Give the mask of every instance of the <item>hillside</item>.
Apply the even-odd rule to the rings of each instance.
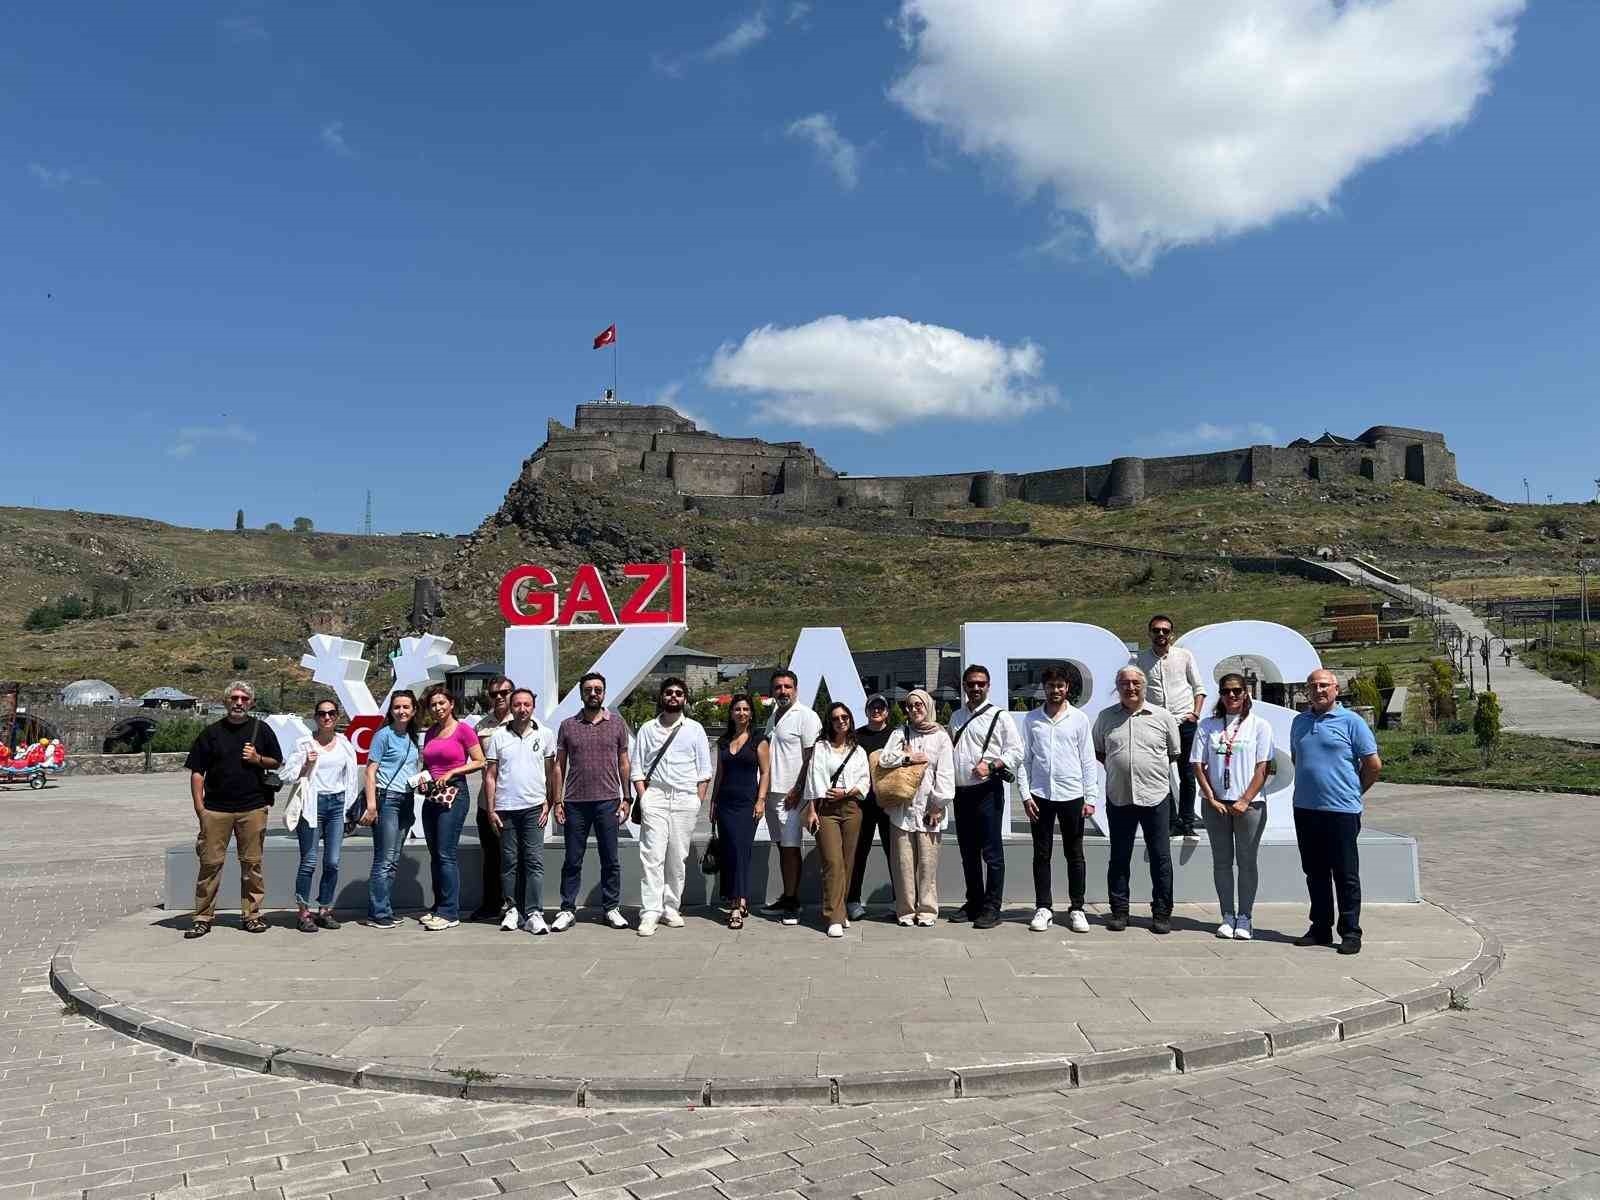
[[[296,684],[304,636],[316,628],[376,642],[382,652],[404,630],[414,576],[430,573],[442,583],[447,604],[442,632],[456,639],[461,660],[500,658],[502,626],[494,594],[499,575],[512,563],[537,560],[555,568],[661,558],[675,545],[689,551],[690,644],[732,656],[767,659],[785,651],[804,624],[843,624],[859,649],[955,639],[961,619],[1077,619],[1135,638],[1152,610],[1169,611],[1182,626],[1229,617],[1257,617],[1311,630],[1326,600],[1347,590],[1292,577],[1237,573],[1219,555],[1312,554],[1319,546],[1374,559],[1405,575],[1495,578],[1567,573],[1600,533],[1600,508],[1589,506],[1503,506],[1469,489],[1432,490],[1402,483],[1288,481],[1172,493],[1123,510],[1010,503],[998,510],[952,509],[939,519],[972,528],[973,537],[931,536],[921,522],[869,513],[840,513],[849,528],[803,520],[730,519],[683,511],[680,499],[523,479],[510,488],[505,503],[466,540],[193,530],[117,516],[0,507],[0,536],[19,549],[0,600],[0,677],[44,683],[98,675],[131,692],[167,683],[198,693],[216,689],[234,673],[235,654],[262,685]],[[38,634],[21,629],[30,608],[70,593],[120,604],[126,587],[134,608]],[[1044,544],[1056,537],[1195,555],[1178,561],[1075,544]],[[979,521],[1027,526],[1027,537],[980,538]]]

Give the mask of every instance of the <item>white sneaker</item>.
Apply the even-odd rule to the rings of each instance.
[[[674,910],[668,909],[663,912],[660,920],[663,925],[673,928],[680,928],[684,926],[684,921],[680,914]]]
[[[1079,909],[1072,909],[1068,915],[1068,926],[1071,931],[1079,933],[1089,933],[1089,924],[1085,913]]]
[[[1036,910],[1029,924],[1030,931],[1037,932],[1047,931],[1053,924],[1053,910],[1042,907]]]
[[[931,927],[935,924],[936,918],[927,914],[917,914],[915,918],[915,924],[919,927]]]
[[[624,929],[629,928],[628,922],[621,912],[619,908],[612,908],[605,911],[605,919],[610,926],[615,929]]]
[[[912,927],[914,924],[913,916],[909,915],[896,917],[897,924],[903,927]]]
[[[521,917],[516,907],[508,907],[503,915],[500,925],[501,931],[515,931],[520,927]]]
[[[1237,918],[1234,928],[1234,939],[1239,940],[1252,940],[1251,917],[1242,915]]]
[[[851,920],[861,920],[866,914],[867,910],[865,905],[859,902],[848,904],[847,911],[847,917]]]
[[[641,916],[637,930],[638,936],[645,937],[653,936],[656,931],[659,919],[658,915],[654,913],[646,913]]]
[[[1231,939],[1235,937],[1234,918],[1232,914],[1224,914],[1216,932],[1216,936],[1221,939]]]
[[[553,932],[562,932],[571,928],[575,922],[575,914],[570,910],[563,909],[557,915],[552,926]]]
[[[829,925],[826,932],[828,937],[833,938],[842,938],[844,935],[844,930],[842,925],[837,923]]]
[[[530,934],[541,935],[551,932],[541,912],[536,911],[528,915],[522,926],[523,930]]]

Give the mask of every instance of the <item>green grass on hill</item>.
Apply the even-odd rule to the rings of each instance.
[[[1492,763],[1486,767],[1472,734],[1426,734],[1380,731],[1377,737],[1384,766],[1382,776],[1386,782],[1463,784],[1525,790],[1562,788],[1600,793],[1600,748],[1556,739],[1505,733]]]

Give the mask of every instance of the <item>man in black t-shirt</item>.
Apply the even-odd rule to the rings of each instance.
[[[191,771],[191,795],[199,828],[196,849],[199,860],[194,917],[185,938],[200,938],[211,930],[218,888],[230,838],[235,841],[241,880],[241,915],[244,930],[254,933],[266,932],[267,925],[260,912],[265,894],[262,867],[265,833],[273,794],[266,781],[266,773],[281,765],[282,753],[271,727],[247,715],[255,697],[252,686],[243,681],[233,681],[225,691],[226,717],[204,729],[192,746],[184,765]]]
[[[889,876],[892,890],[893,869],[890,857],[890,817],[877,803],[875,796],[871,792],[859,803],[862,819],[847,897],[847,914],[850,920],[860,920],[867,912],[861,900],[864,877],[872,846],[875,830],[889,868]],[[867,699],[865,706],[867,725],[856,732],[857,741],[862,751],[868,753],[882,750],[892,730],[888,724],[889,700],[881,694],[874,694]]]

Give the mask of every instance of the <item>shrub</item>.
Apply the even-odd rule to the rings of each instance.
[[[146,747],[153,753],[187,752],[206,725],[202,719],[178,718],[158,723]]]
[[[1388,663],[1380,663],[1374,672],[1374,682],[1380,691],[1392,690],[1396,685],[1392,669]]]
[[[1467,733],[1470,727],[1466,720],[1454,719],[1447,722],[1443,731],[1449,735],[1459,735]]]
[[[80,597],[69,595],[61,598],[57,605],[57,610],[63,620],[73,620],[82,618],[88,613],[88,608]]]
[[[231,658],[232,666],[235,671],[244,671],[248,669],[250,662],[249,658],[242,654],[236,654]]]
[[[275,522],[267,522],[264,527],[265,531],[272,532],[283,532],[284,528],[281,523]]]
[[[52,604],[45,604],[36,607],[29,612],[23,621],[23,628],[28,631],[39,632],[51,632],[60,628],[64,622],[59,610]]]
[[[1431,738],[1419,737],[1412,744],[1408,755],[1413,758],[1432,756],[1437,748]]]
[[[1446,659],[1432,659],[1422,681],[1430,714],[1435,721],[1442,719],[1448,711],[1453,713],[1454,703],[1454,682],[1453,669]]]
[[[1492,762],[1501,735],[1501,713],[1498,698],[1493,691],[1480,692],[1472,724],[1475,741],[1483,755],[1485,767]]]
[[[1351,689],[1356,705],[1370,707],[1376,713],[1381,712],[1383,706],[1380,692],[1377,684],[1373,678],[1366,676],[1359,676],[1351,683]]]
[[[312,532],[314,527],[312,519],[304,516],[298,516],[293,519],[293,528],[295,532],[304,533]]]
[[[1493,533],[1500,533],[1509,532],[1513,527],[1512,521],[1506,516],[1497,516],[1489,520],[1485,527],[1486,531]]]
[[[1150,583],[1155,576],[1155,568],[1152,562],[1146,561],[1142,567],[1127,578],[1126,586],[1130,588],[1142,587]]]
[[[195,675],[203,673],[205,669],[203,665],[191,663],[184,665],[181,669],[182,673]]]
[[[164,617],[156,620],[154,628],[159,631],[168,631],[172,629],[172,623],[170,619]]]
[[[128,638],[122,638],[116,644],[117,650],[126,650],[136,648],[138,644],[134,639]]]

